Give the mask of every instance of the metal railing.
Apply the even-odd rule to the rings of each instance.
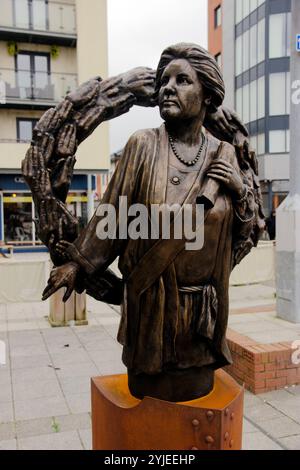
[[[58,102],[62,100],[69,92],[77,88],[77,74],[62,73],[33,72],[26,70],[16,70],[4,68],[0,68],[0,79],[1,99],[1,103],[5,103],[19,101],[41,101]]]
[[[75,4],[49,0],[0,0],[0,30],[2,26],[6,29],[36,31],[76,35],[76,13]]]

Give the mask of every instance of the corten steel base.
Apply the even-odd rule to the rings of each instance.
[[[61,327],[73,325],[79,326],[84,325],[88,325],[88,322],[86,318],[86,293],[78,294],[73,292],[70,297],[65,304],[62,300],[65,292],[65,288],[62,288],[55,293],[50,299],[50,314],[48,318],[49,323],[53,327]]]
[[[134,398],[129,392],[126,374],[92,378],[92,416],[93,450],[241,450],[244,389],[239,385],[224,371],[220,370],[215,373],[215,383],[213,391],[207,396],[188,402],[174,403],[146,397],[142,400]]]

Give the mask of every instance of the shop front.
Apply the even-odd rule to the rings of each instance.
[[[0,177],[0,240],[6,244],[13,245],[17,251],[44,251],[46,249],[39,240],[36,233],[34,220],[36,216],[31,194],[22,176],[17,174],[2,174]],[[79,219],[79,222],[82,227],[87,223],[87,175],[74,175],[73,181],[67,199],[67,207],[70,212]],[[93,190],[95,190],[95,177],[93,177]]]

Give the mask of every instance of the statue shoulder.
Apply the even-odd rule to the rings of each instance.
[[[131,135],[128,141],[128,143],[148,143],[153,141],[158,138],[159,130],[158,128],[152,128],[154,129],[148,128],[150,129],[142,129],[138,130]]]

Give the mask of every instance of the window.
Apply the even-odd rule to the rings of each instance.
[[[290,51],[290,33],[291,13],[282,13],[270,15],[269,38],[269,57],[272,58],[284,57],[289,55]]]
[[[10,243],[17,242],[20,244],[23,242],[33,241],[33,208],[31,195],[28,193],[4,193],[3,197],[4,221],[4,231],[5,241]]]
[[[35,126],[38,121],[38,119],[24,118],[17,118],[17,137],[18,141],[30,141],[32,138],[32,133]]]
[[[30,98],[53,99],[52,93],[49,87],[50,71],[50,55],[45,53],[21,52],[16,57],[16,67],[17,81],[20,92],[20,98],[22,99]]]
[[[274,73],[270,74],[270,84],[269,88],[270,92],[269,94],[270,108],[270,116],[274,116],[285,115],[289,114],[290,110],[290,73],[281,72],[283,73]]]
[[[243,72],[244,72],[249,69],[250,61],[250,32],[248,29],[243,35],[243,49],[242,53],[243,57]]]
[[[257,26],[258,32],[258,36],[257,43],[258,47],[257,58],[257,63],[259,63],[265,60],[265,19],[263,19],[259,21]]]
[[[260,119],[265,117],[265,77],[263,76],[264,77],[260,77],[257,81],[258,98],[257,105],[257,119]]]
[[[236,76],[240,75],[242,72],[243,67],[242,63],[243,59],[242,60],[243,54],[243,46],[242,41],[243,37],[241,34],[236,40],[235,62]]]
[[[222,12],[221,5],[219,5],[214,11],[214,24],[215,28],[219,28],[217,27],[221,26],[222,20]]]
[[[257,26],[256,24],[250,28],[250,68],[251,68],[257,64]]]
[[[48,0],[14,0],[14,21],[16,27],[25,29],[44,30],[48,29]]]
[[[275,130],[269,132],[269,152],[272,153],[287,153],[289,150],[289,130]]]
[[[236,90],[236,103],[235,105],[236,111],[239,117],[242,118],[243,107],[242,104],[242,93],[243,89],[241,88],[240,88]]]
[[[250,83],[250,122],[257,120],[257,82],[255,79],[254,81]]]
[[[242,115],[244,124],[245,123],[249,123],[250,121],[250,88],[249,84],[243,87],[243,113]]]
[[[219,67],[222,68],[222,57],[221,53],[217,53],[219,54],[215,55],[215,59]]]

